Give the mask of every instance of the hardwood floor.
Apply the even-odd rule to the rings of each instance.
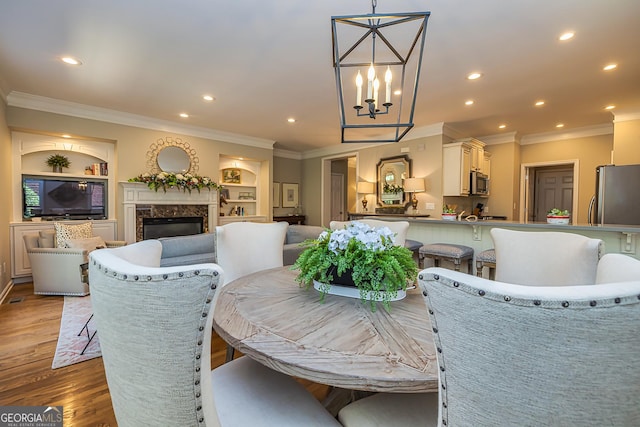
[[[63,305],[63,297],[33,295],[33,284],[21,284],[14,286],[4,303],[0,307],[0,405],[35,406],[64,406],[64,427],[105,426],[117,426],[106,381],[102,358],[98,358],[54,370],[51,366],[57,342]],[[212,346],[212,368],[221,365],[224,361],[226,346],[223,340],[213,333]],[[327,386],[300,380],[320,401],[326,396],[328,390]],[[11,301],[21,299],[20,303]]]

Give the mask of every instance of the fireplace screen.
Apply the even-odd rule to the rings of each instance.
[[[164,237],[169,237],[198,234],[203,233],[204,219],[203,217],[172,217],[168,218],[143,218],[143,240],[154,239]]]

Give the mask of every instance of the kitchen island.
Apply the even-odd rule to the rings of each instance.
[[[493,241],[490,234],[491,228],[502,228],[515,230],[536,232],[551,231],[568,232],[582,235],[592,238],[601,239],[604,243],[604,253],[622,253],[640,259],[640,254],[638,246],[638,235],[640,235],[640,226],[634,225],[595,225],[581,224],[557,225],[544,222],[524,222],[503,220],[449,221],[434,217],[435,218],[414,217],[409,215],[401,217],[376,215],[375,219],[393,221],[403,220],[411,223],[406,237],[426,244],[433,243],[447,243],[458,244],[472,247],[476,254],[483,250],[493,248]]]

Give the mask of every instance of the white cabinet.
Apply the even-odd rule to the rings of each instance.
[[[234,222],[256,222],[263,223],[267,222],[266,216],[258,216],[256,215],[248,216],[220,216],[218,220],[219,225],[223,225]]]
[[[459,142],[457,143],[451,143],[443,145],[443,196],[468,196],[470,193],[470,176],[472,156],[472,150],[470,144]]]
[[[484,143],[474,138],[465,138],[449,143],[443,145],[443,196],[466,196],[470,195],[470,186],[471,172],[476,171],[488,175],[490,174],[490,153],[484,151]]]
[[[10,224],[10,236],[12,253],[11,266],[11,273],[14,280],[20,278],[29,278],[31,275],[31,268],[28,256],[25,249],[23,235],[35,234],[42,230],[54,229],[53,221],[33,222],[24,221],[26,222],[15,222]],[[93,227],[93,235],[100,236],[105,240],[116,240],[116,220],[96,220],[92,221]],[[60,221],[66,224],[76,225],[84,221]]]

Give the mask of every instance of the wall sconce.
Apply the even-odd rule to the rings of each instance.
[[[403,183],[404,191],[408,193],[412,193],[412,197],[411,202],[413,210],[416,211],[417,207],[418,201],[415,194],[417,192],[425,192],[425,183],[424,178],[406,178]]]
[[[370,182],[362,181],[361,181],[357,183],[357,193],[361,194],[365,194],[362,200],[363,209],[363,213],[367,211],[367,203],[368,205],[367,196],[369,194],[373,194],[374,192],[374,184]]]

